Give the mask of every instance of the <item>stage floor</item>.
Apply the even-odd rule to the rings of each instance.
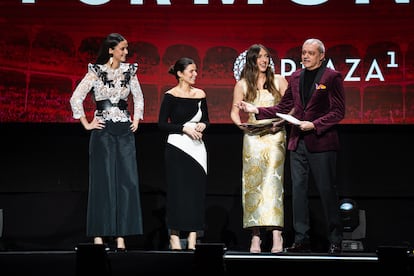
[[[401,256],[400,251],[387,251],[383,257],[376,253],[343,253],[336,255],[323,254],[317,253],[302,254],[285,253],[273,254],[269,253],[251,254],[247,252],[227,251],[213,245],[208,245],[193,252],[187,251],[150,251],[130,250],[126,252],[107,251],[103,252],[97,251],[93,248],[69,251],[14,251],[0,252],[0,275],[4,276],[17,275],[57,275],[61,276],[102,275],[120,276],[137,275],[197,275],[201,274],[220,275],[242,275],[270,273],[274,275],[282,273],[310,273],[320,275],[344,275],[344,273],[367,273],[372,274],[387,271],[406,273],[413,273],[414,257],[410,254]]]

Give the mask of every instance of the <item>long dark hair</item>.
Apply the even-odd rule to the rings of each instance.
[[[260,50],[263,49],[266,51],[270,60],[270,53],[268,49],[264,46],[260,44],[253,44],[248,50],[246,56],[246,62],[244,67],[241,73],[241,78],[245,78],[247,86],[246,101],[252,102],[256,98],[257,94],[257,83],[259,72],[257,64],[257,59],[259,55]],[[274,83],[274,73],[271,67],[269,65],[266,71],[266,80],[264,84],[264,89],[268,89],[271,94],[274,95],[276,100],[280,99],[281,95],[279,91],[278,92]]]
[[[99,51],[98,56],[95,63],[97,64],[101,64],[102,65],[107,63],[111,56],[109,53],[109,48],[113,49],[121,42],[126,40],[121,34],[115,33],[110,33],[105,39],[101,45]]]
[[[190,58],[186,57],[182,57],[176,61],[174,65],[169,68],[168,73],[174,75],[177,80],[179,80],[179,76],[178,76],[177,72],[182,72],[186,69],[188,65],[193,64],[195,64],[194,60]]]

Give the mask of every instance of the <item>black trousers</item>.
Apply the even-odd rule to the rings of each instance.
[[[290,160],[292,183],[293,219],[293,224],[295,232],[295,242],[300,243],[306,243],[310,242],[310,238],[309,234],[310,228],[309,203],[308,194],[310,173],[312,173],[316,187],[318,190],[328,227],[328,239],[330,243],[341,243],[343,230],[339,210],[339,203],[336,185],[336,163],[337,153],[334,151],[312,153],[308,151],[303,140],[300,140],[296,151],[290,151]]]
[[[123,236],[141,234],[143,233],[137,162],[136,157],[136,150],[134,133],[130,129],[131,122],[115,122],[107,121],[104,129],[100,130],[93,130],[90,137],[89,154],[89,187],[87,217],[87,236],[93,237],[100,236]]]

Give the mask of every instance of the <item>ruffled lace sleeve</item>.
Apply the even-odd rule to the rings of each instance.
[[[88,71],[85,75],[84,77],[77,86],[72,95],[70,99],[70,103],[73,114],[73,118],[78,119],[85,115],[83,103],[87,95],[91,90],[95,81],[97,80],[97,76],[96,71],[93,66],[92,64],[88,64]]]
[[[131,80],[130,85],[131,93],[133,97],[134,111],[134,112],[133,116],[134,120],[140,119],[141,120],[143,119],[144,109],[144,99],[142,91],[137,75],[138,63],[133,63],[135,64],[130,64],[129,68],[131,76]]]

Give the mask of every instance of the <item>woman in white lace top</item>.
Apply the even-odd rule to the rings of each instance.
[[[128,42],[121,34],[113,33],[108,35],[101,46],[96,62],[88,65],[88,71],[74,91],[70,101],[74,119],[79,119],[85,129],[90,130],[89,157],[89,187],[87,217],[87,237],[94,237],[94,244],[104,244],[104,239],[115,238],[117,251],[125,251],[125,236],[143,234],[136,154],[136,148],[134,132],[138,129],[139,121],[143,119],[144,103],[143,94],[137,76],[137,64],[125,63],[128,52]],[[97,103],[93,118],[87,119],[84,108],[84,101],[89,93]],[[131,94],[133,99],[132,116],[128,107],[128,98]]]

